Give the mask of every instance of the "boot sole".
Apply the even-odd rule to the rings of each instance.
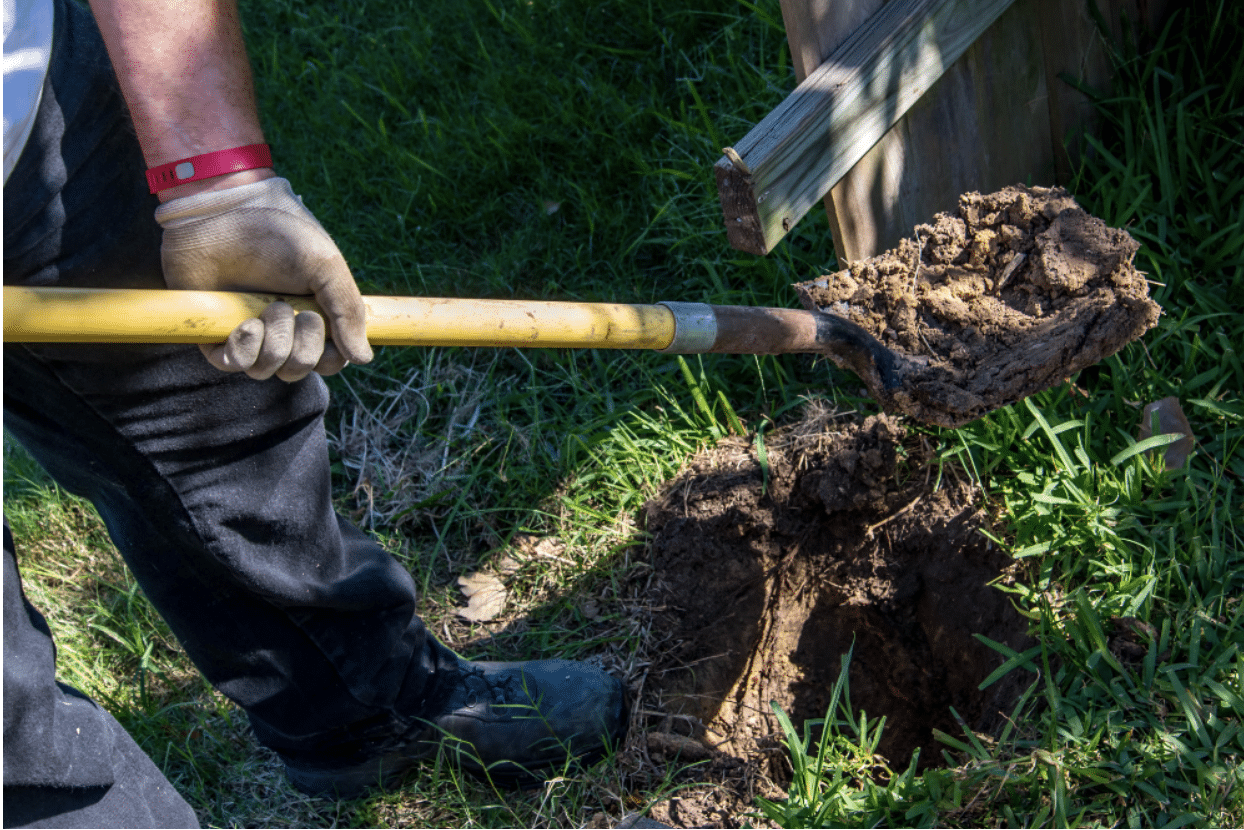
[[[322,770],[302,769],[286,764],[287,777],[295,788],[307,795],[351,800],[361,797],[373,789],[387,790],[412,768],[433,759],[392,753],[349,768]],[[555,763],[551,762],[532,771],[506,762],[498,762],[489,771],[470,763],[458,762],[458,768],[475,778],[511,790],[541,785],[549,777],[541,774],[568,762],[564,758]],[[571,766],[589,767],[605,755],[604,748],[568,760]]]

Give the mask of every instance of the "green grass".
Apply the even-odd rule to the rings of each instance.
[[[1098,101],[1105,122],[1072,189],[1087,209],[1133,232],[1165,316],[1146,338],[1065,385],[954,432],[932,432],[943,462],[968,469],[1007,520],[1001,541],[1030,566],[1012,599],[1031,618],[1041,646],[1008,661],[1032,683],[1003,735],[944,735],[947,766],[918,772],[908,758],[881,765],[871,754],[881,724],[851,709],[847,687],[820,731],[789,724],[795,780],[788,797],[757,805],[756,814],[787,825],[1244,824],[1243,630],[1244,390],[1244,227],[1244,66],[1240,4],[1219,1],[1183,11],[1152,51],[1121,50],[1114,92]],[[810,214],[773,256],[748,258],[727,249],[710,169],[720,152],[784,97],[794,83],[777,5],[703,0],[674,9],[633,2],[311,3],[243,3],[266,129],[280,169],[336,238],[368,293],[794,305],[788,284],[834,267],[824,215]],[[670,357],[652,353],[413,349],[381,349],[375,362],[332,379],[335,405],[327,420],[340,508],[379,537],[416,574],[431,628],[471,657],[594,656],[615,669],[629,665],[641,636],[625,599],[643,572],[635,510],[696,450],[735,430],[754,433],[815,395],[869,410],[848,394],[858,383],[806,358]],[[346,804],[302,797],[284,782],[276,759],[253,743],[240,713],[204,684],[126,574],[91,508],[57,490],[6,440],[4,513],[17,538],[26,589],[58,636],[61,676],[106,703],[212,826],[569,826],[650,806],[675,788],[672,772],[608,763],[531,793],[501,793],[440,766],[423,767],[404,790]],[[1168,472],[1134,444],[1142,404],[1177,395],[1198,441],[1188,469]],[[509,558],[514,558],[509,608],[497,624],[471,626],[456,617],[456,576]],[[1121,625],[1133,625],[1143,656],[1124,661],[1111,648]]]
[[[1031,617],[1041,645],[1022,655],[993,644],[1010,658],[1006,667],[1032,679],[1028,695],[1001,736],[943,735],[949,767],[916,774],[914,766],[876,771],[865,739],[871,726],[847,709],[828,712],[823,740],[814,743],[792,729],[786,736],[797,768],[827,770],[825,775],[799,778],[787,801],[765,804],[765,814],[786,826],[1025,825],[1238,826],[1243,822],[1244,594],[1244,377],[1239,350],[1244,341],[1244,198],[1244,60],[1233,46],[1244,25],[1240,5],[1217,2],[1179,13],[1147,54],[1126,43],[1119,51],[1114,92],[1097,98],[1105,124],[1072,188],[1083,205],[1112,224],[1126,227],[1143,244],[1136,263],[1149,275],[1165,314],[1154,333],[1075,379],[1080,395],[1069,386],[1041,394],[941,438],[944,457],[970,468],[1008,520],[1008,549],[1029,564],[1028,578],[1013,589],[1017,606]],[[1172,395],[1180,399],[1199,445],[1187,469],[1166,471],[1159,460],[1161,437],[1137,445],[1140,405]],[[1113,643],[1129,627],[1142,652],[1124,663]],[[851,783],[834,776],[839,769],[859,770]]]

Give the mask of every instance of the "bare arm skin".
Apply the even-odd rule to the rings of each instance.
[[[289,183],[268,167],[190,182],[161,191],[155,217],[164,230],[160,254],[165,282],[169,289],[257,291],[266,293],[314,295],[325,314],[296,313],[289,304],[274,301],[260,316],[241,323],[224,343],[201,347],[207,360],[222,371],[243,372],[256,380],[298,381],[312,371],[332,375],[350,362],[366,363],[373,355],[366,337],[366,309],[350,270],[336,244],[292,190]],[[90,0],[148,167],[264,141],[236,0]]]
[[[252,78],[235,0],[89,0],[120,83],[148,168],[214,151],[264,142],[256,105]],[[161,202],[195,193],[223,189],[272,177],[276,173],[267,167],[175,186],[159,193]]]

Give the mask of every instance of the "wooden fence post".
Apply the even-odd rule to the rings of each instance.
[[[964,6],[944,0],[780,0],[799,89],[717,163],[716,171],[731,244],[742,250],[766,254],[816,200],[807,198],[811,182],[828,189],[824,200],[839,261],[864,259],[888,248],[937,211],[953,209],[961,192],[990,191],[1012,183],[1050,184],[1069,181],[1077,158],[1063,143],[1093,122],[1092,103],[1058,76],[1064,73],[1104,90],[1111,75],[1106,45],[1089,12],[1088,3],[1099,2],[1117,43],[1124,14],[1132,23],[1152,28],[1164,17],[1169,0],[1015,0],[1014,4],[975,0]],[[879,120],[874,115],[860,116],[862,99],[884,109],[903,96],[880,100],[878,90],[859,87],[862,61],[870,61],[927,88],[881,135],[871,135]],[[888,28],[908,27],[887,41],[884,48],[907,51],[894,70],[881,56],[850,48],[869,27],[880,43]],[[841,95],[845,88],[855,96],[810,127],[808,77],[821,79],[813,94]],[[959,42],[971,24],[969,7],[990,16],[967,46]],[[927,60],[930,41],[954,59],[944,66],[910,67]],[[787,122],[804,121],[784,131],[773,119],[785,113]],[[842,61],[841,72],[825,74],[829,58]],[[924,15],[925,30],[910,25],[911,14]],[[849,131],[869,132],[866,145]],[[839,132],[819,138],[814,129]],[[786,143],[785,158],[774,147]],[[837,153],[836,167],[825,157]],[[931,40],[928,30],[942,27]]]

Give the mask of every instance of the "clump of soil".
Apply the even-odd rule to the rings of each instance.
[[[1015,673],[981,692],[977,687],[1003,660],[973,636],[978,633],[1019,650],[1028,647],[1027,624],[992,582],[1011,580],[1013,563],[979,532],[987,525],[979,492],[966,481],[945,480],[937,488],[920,438],[907,436],[899,423],[885,414],[854,423],[820,412],[767,437],[764,465],[754,444],[734,438],[701,455],[645,509],[654,577],[653,643],[665,643],[647,682],[677,727],[712,750],[719,763],[746,763],[778,783],[788,778],[787,755],[769,701],[776,701],[796,722],[825,716],[843,655],[852,652],[849,675],[851,704],[872,718],[888,717],[879,752],[901,770],[918,747],[922,766],[938,762],[943,747],[934,740],[933,729],[961,736],[951,706],[977,731],[993,731],[1010,710],[1022,679]]]
[[[992,194],[969,193],[961,197],[956,215],[938,214],[932,224],[921,225],[895,249],[796,287],[803,305],[856,322],[899,357],[901,383],[898,389],[869,388],[887,411],[902,412],[929,423],[955,427],[1056,384],[1117,351],[1156,324],[1161,310],[1148,296],[1146,279],[1132,264],[1139,245],[1126,233],[1083,211],[1064,189],[1014,186]]]

